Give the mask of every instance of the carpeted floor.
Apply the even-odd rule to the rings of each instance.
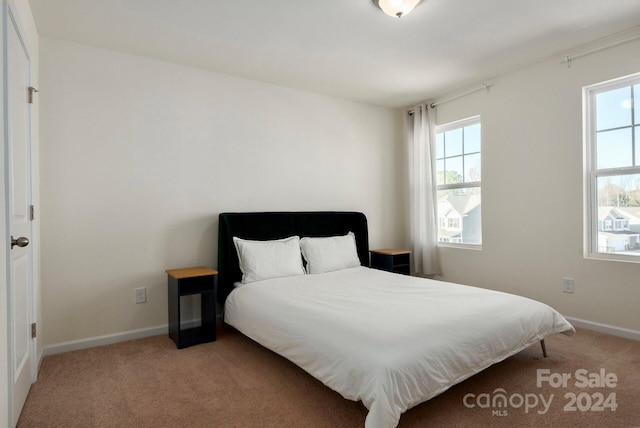
[[[218,326],[219,341],[178,350],[166,335],[45,357],[37,382],[32,388],[17,427],[243,427],[363,427],[367,411],[361,403],[346,400],[291,363],[256,344],[231,328]],[[408,411],[402,416],[399,427],[622,427],[627,428],[640,427],[640,342],[615,337],[580,329],[574,337],[555,335],[546,340],[549,359],[542,358],[540,346],[536,345],[482,372],[435,398]],[[539,369],[547,369],[550,381],[537,385]],[[507,397],[506,407],[491,404],[501,392]],[[572,377],[564,385],[553,384],[564,372]]]

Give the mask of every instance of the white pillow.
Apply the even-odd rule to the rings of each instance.
[[[318,238],[303,237],[300,241],[301,251],[307,263],[307,272],[313,274],[329,272],[352,267],[356,267],[361,265],[357,251],[355,236],[351,231],[348,235]]]
[[[234,244],[238,255],[240,269],[243,273],[242,282],[244,284],[267,279],[305,274],[300,251],[300,239],[297,235],[291,237],[277,240],[261,241],[247,240],[233,237]]]

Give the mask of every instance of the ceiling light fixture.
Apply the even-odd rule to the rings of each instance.
[[[400,18],[405,15],[409,13],[414,9],[416,5],[423,0],[372,0],[374,4],[384,11],[387,15]]]

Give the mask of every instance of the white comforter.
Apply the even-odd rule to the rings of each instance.
[[[558,332],[573,333],[573,327],[557,312],[545,304],[514,295],[472,287],[394,274],[362,267],[358,267],[330,273],[282,278],[255,282],[236,288],[229,296],[225,305],[225,321],[249,337],[293,362],[348,399],[362,402],[369,410],[365,426],[369,428],[395,427],[404,411],[441,393],[453,385],[514,354],[549,335]]]

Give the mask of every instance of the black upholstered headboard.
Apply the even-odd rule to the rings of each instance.
[[[363,213],[355,212],[321,212],[262,212],[240,213],[223,213],[219,215],[218,252],[218,291],[217,300],[222,305],[233,288],[233,283],[241,280],[242,275],[240,270],[236,251],[233,241],[234,236],[244,239],[259,240],[268,240],[284,238],[295,235],[302,237],[322,237],[338,235],[344,235],[351,231],[355,234],[358,254],[362,265],[369,266],[369,252],[367,218]]]

